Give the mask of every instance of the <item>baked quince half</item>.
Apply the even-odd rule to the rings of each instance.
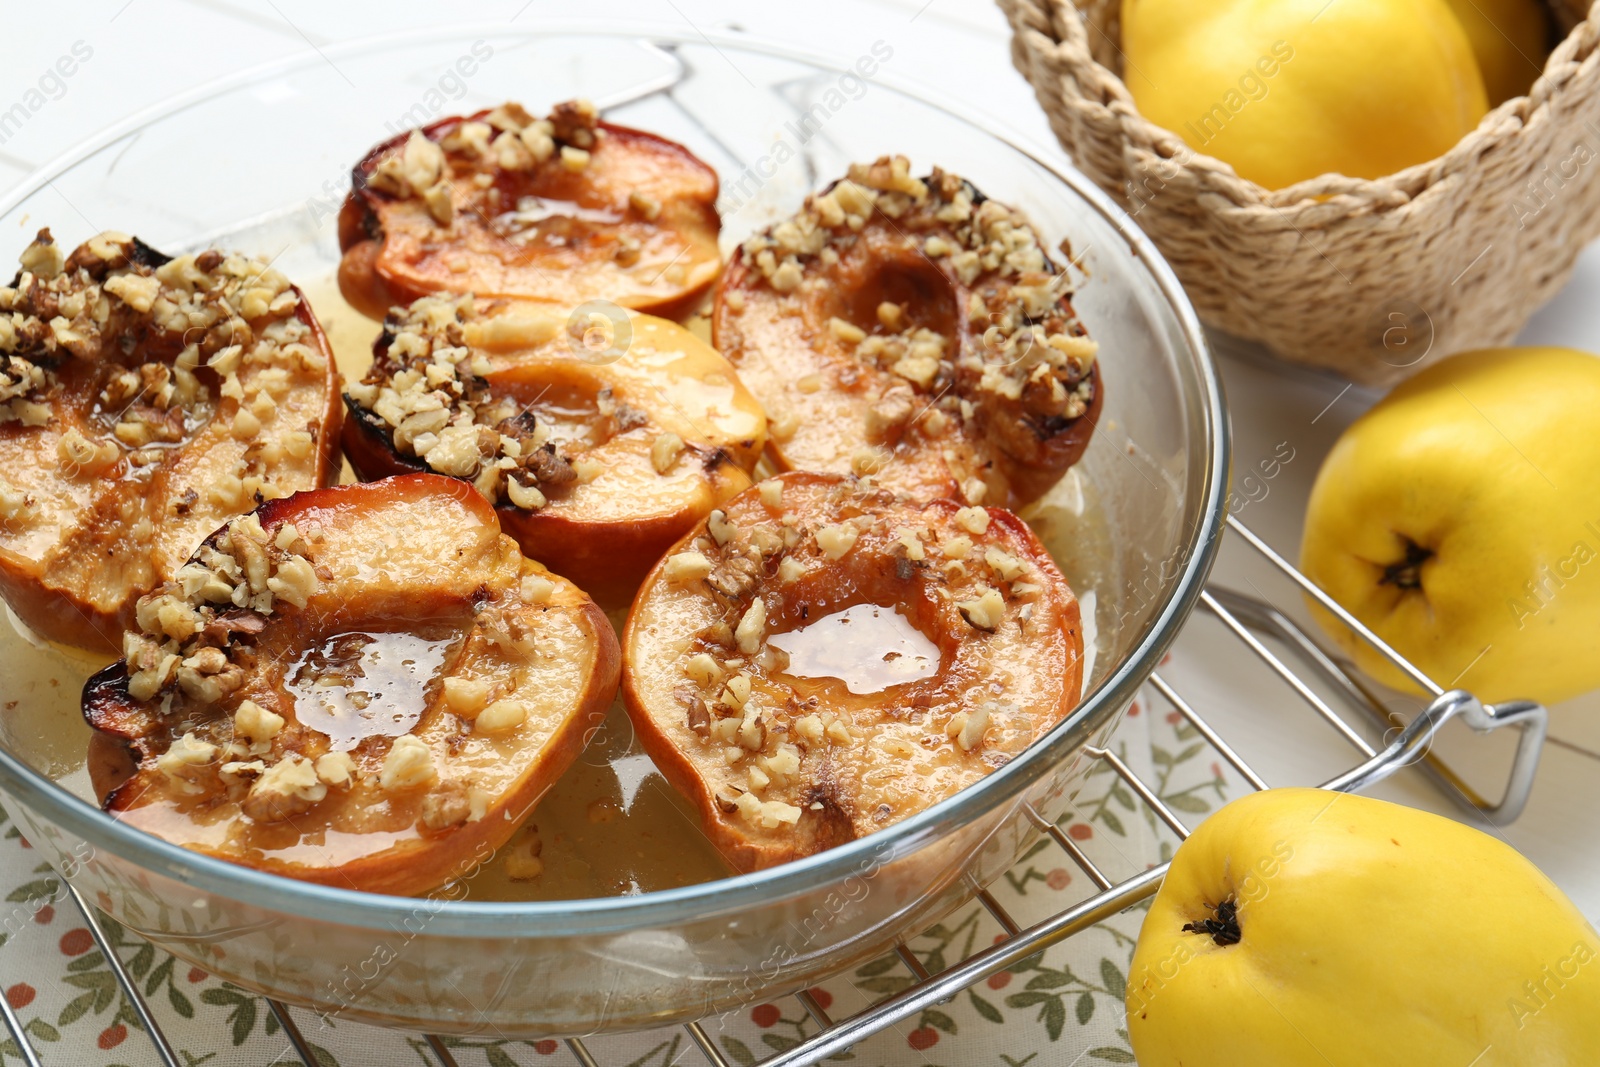
[[[911,176],[905,156],[850,166],[847,178],[808,198],[800,213],[746,240],[732,258],[717,288],[712,320],[713,342],[769,411],[772,456],[781,468],[872,475],[878,484],[926,500],[948,495],[968,503],[1016,508],[1043,495],[1084,452],[1104,401],[1096,347],[1071,307],[1071,279],[1052,263],[1028,219],[955,175],[936,169],[925,180]]]
[[[213,250],[171,259],[126,234],[104,232],[65,255],[46,228],[22,254],[20,273],[0,291],[0,593],[23,623],[49,639],[107,653],[118,651],[139,597],[171,578],[209,531],[262,502],[328,483],[337,472],[340,416],[337,374],[327,341],[305,298],[283,275],[257,260]]]
[[[938,500],[924,505],[846,476],[794,472],[764,481],[728,502],[673,549],[651,573],[633,605],[623,636],[623,696],[640,741],[670,782],[698,807],[708,835],[738,870],[750,871],[797,859],[863,836],[935,804],[1005,764],[1066,716],[1079,701],[1083,660],[1079,606],[1070,588],[1029,527],[1010,512]]]
[[[499,509],[501,524],[529,554],[603,599],[626,601],[663,551],[720,503],[747,487],[765,442],[765,414],[723,358],[684,328],[668,321],[621,310],[571,314],[544,304],[440,295],[422,299],[388,319],[368,376],[347,388],[346,453],[356,471],[367,480],[409,470],[430,470],[468,481]]]
[[[270,502],[214,532],[169,583],[139,601],[137,627],[125,637],[124,659],[92,677],[84,688],[84,716],[99,733],[89,761],[96,791],[115,818],[187,848],[277,874],[359,890],[410,895],[462,876],[508,838],[548,786],[568,767],[616,694],[618,641],[603,613],[582,591],[523,556],[481,496],[456,479],[414,474],[371,484],[337,486]]]
[[[689,311],[698,303],[721,270],[716,172],[681,145],[650,133],[601,121],[592,105],[582,100],[558,104],[547,119],[535,119],[514,102],[469,116],[447,118],[379,144],[353,170],[353,189],[340,214],[341,290],[353,306],[375,319],[430,292],[449,291],[544,300],[573,306],[596,298],[667,316]]]

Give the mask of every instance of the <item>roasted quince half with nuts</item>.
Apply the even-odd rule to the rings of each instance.
[[[535,119],[515,102],[469,116],[447,118],[378,145],[353,170],[353,189],[340,215],[341,289],[352,305],[379,320],[392,308],[438,290],[544,300],[570,305],[598,299],[669,316],[688,311],[699,302],[720,271],[716,172],[681,145],[644,131],[605,123],[586,100],[558,104],[547,119]]]
[[[712,339],[769,412],[772,454],[780,468],[872,475],[878,484],[927,500],[947,495],[971,503],[1017,508],[1043,495],[1085,451],[1104,399],[1096,347],[1071,307],[1071,278],[1051,262],[1035,230],[1020,212],[980,193],[970,182],[938,169],[925,179],[912,177],[904,156],[850,166],[848,177],[806,200],[800,213],[743,242],[717,287]]]
[[[708,836],[740,871],[766,868],[847,842],[922,811],[1007,763],[1062,720],[1079,701],[1084,650],[1078,602],[1031,529],[1010,512],[942,500],[921,504],[846,476],[795,472],[764,481],[715,511],[652,570],[629,615],[624,635],[624,699],[639,739],[668,780],[698,807]]]
[[[281,274],[258,261],[213,250],[172,259],[125,235],[106,231],[66,255],[44,229],[21,256],[21,271],[0,293],[0,592],[22,622],[49,639],[109,653],[118,649],[139,597],[171,578],[210,530],[264,501],[328,483],[336,472],[341,413],[336,372],[326,339],[304,298]]]
[[[368,891],[410,894],[462,876],[510,836],[543,792],[570,764],[614,697],[619,669],[616,635],[600,609],[576,587],[523,556],[481,496],[458,480],[425,474],[313,491],[269,503],[213,533],[167,584],[139,601],[136,626],[125,637],[124,660],[91,677],[84,691],[84,715],[98,733],[89,764],[96,791],[113,817],[181,846],[281,875]]]
[[[610,306],[606,312],[565,312],[550,305],[441,295],[422,299],[388,319],[369,375],[345,391],[350,413],[345,430],[345,452],[361,478],[376,478],[407,470],[430,470],[468,481],[499,509],[501,523],[527,553],[607,601],[626,601],[664,550],[720,503],[747,487],[765,440],[765,413],[719,354],[677,324]]]

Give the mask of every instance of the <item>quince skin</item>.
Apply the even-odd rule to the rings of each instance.
[[[1449,819],[1373,799],[1314,789],[1273,789],[1236,800],[1207,819],[1179,849],[1143,923],[1126,993],[1130,1039],[1140,1067],[1571,1067],[1600,1064],[1600,939],[1578,909],[1533,865],[1498,839]]]
[[[1470,690],[1485,702],[1522,698],[1552,703],[1600,686],[1596,634],[1600,629],[1600,438],[1594,418],[1600,407],[1600,357],[1565,348],[1503,348],[1456,355],[1433,365],[1399,386],[1346,430],[1327,456],[1314,483],[1306,515],[1301,561],[1303,572],[1438,684]],[[1314,608],[1316,617],[1366,672],[1395,687],[1413,688],[1393,665],[1324,612]]]
[[[1487,110],[1484,82],[1466,34],[1445,0],[1123,0],[1121,28],[1125,80],[1142,115],[1181,136],[1190,146],[1229,163],[1240,176],[1274,190],[1330,172],[1372,180],[1440,156],[1476,126]]]

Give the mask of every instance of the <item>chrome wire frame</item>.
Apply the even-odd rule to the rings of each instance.
[[[1443,690],[1309,581],[1236,518],[1228,518],[1228,527],[1314,601],[1429,693],[1432,700],[1409,722],[1384,706],[1352,668],[1330,654],[1285,613],[1265,600],[1212,586],[1202,596],[1201,609],[1216,618],[1254,658],[1264,664],[1363,758],[1361,763],[1322,784],[1325,789],[1354,792],[1365,791],[1405,767],[1415,765],[1467,811],[1497,825],[1515,820],[1528,800],[1547,729],[1547,709],[1531,701],[1485,705],[1465,690]],[[1093,895],[1042,921],[1023,928],[984,887],[972,884],[973,896],[1006,933],[1000,941],[932,975],[904,942],[895,951],[914,984],[844,1019],[835,1020],[807,990],[792,994],[818,1030],[794,1047],[761,1061],[761,1067],[797,1067],[818,1063],[1146,899],[1156,891],[1168,866],[1163,864],[1116,883],[1058,825],[1030,806],[1024,814],[1097,888]],[[1511,727],[1521,732],[1504,792],[1493,802],[1476,792],[1430,748],[1445,724],[1458,718],[1479,733]],[[179,1060],[104,933],[96,913],[69,884],[67,894],[85,916],[88,927],[166,1067],[179,1067]],[[1150,677],[1151,688],[1252,788],[1265,789],[1269,784],[1159,671]],[[1129,765],[1107,747],[1090,746],[1084,754],[1105,764],[1164,825],[1182,839],[1190,828]],[[267,999],[293,1051],[309,1067],[318,1067],[318,1059],[283,1002]],[[1389,740],[1378,749],[1320,693],[1313,680],[1334,693],[1336,702],[1354,709]],[[699,1021],[683,1024],[689,1040],[713,1067],[728,1067],[728,1061]],[[27,1067],[39,1067],[39,1060],[9,1005],[0,997],[0,1017],[17,1042]],[[438,1035],[424,1034],[425,1043],[442,1067],[457,1067],[454,1057]],[[601,1065],[580,1038],[570,1038],[564,1044],[582,1067]],[[1306,673],[1297,675],[1283,656],[1302,662]]]

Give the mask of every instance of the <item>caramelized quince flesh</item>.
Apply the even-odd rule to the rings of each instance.
[[[392,319],[368,377],[347,390],[346,452],[359,476],[372,479],[405,470],[431,469],[470,481],[496,504],[503,526],[529,554],[608,602],[628,600],[663,550],[718,504],[746,487],[765,440],[765,414],[723,358],[685,329],[662,319],[627,311],[570,329],[567,313],[537,303],[437,297],[418,302],[404,318]],[[428,431],[447,416],[456,422],[470,408],[473,424]]]
[[[850,177],[811,197],[798,215],[741,244],[719,282],[712,320],[713,342],[766,407],[772,422],[769,449],[778,468],[872,475],[878,484],[925,500],[943,497],[1016,509],[1042,496],[1085,452],[1104,398],[1096,347],[1073,311],[1068,274],[1055,268],[1026,218],[945,171],[911,179],[903,156],[850,167]]]
[[[676,546],[647,578],[624,630],[624,698],[641,742],[671,783],[699,808],[706,832],[736,868],[749,871],[800,858],[880,829],[943,800],[1007,762],[1065,717],[1079,700],[1083,657],[1078,601],[1030,529],[1009,512],[938,501],[923,506],[844,477],[796,472],[779,476],[737,496]]]
[[[617,640],[603,613],[583,592],[522,555],[480,496],[458,481],[433,475],[409,475],[377,483],[320,490],[269,503],[255,513],[279,578],[303,555],[317,575],[301,607],[281,592],[264,613],[227,604],[178,650],[186,666],[220,647],[228,670],[199,678],[224,680],[220,700],[195,699],[180,666],[178,683],[143,701],[130,694],[150,656],[113,665],[91,679],[85,690],[84,715],[101,734],[91,766],[97,791],[114,817],[187,848],[290,877],[377,892],[414,893],[467,874],[510,836],[544,791],[572,761],[616,692]],[[206,545],[227,550],[240,536],[224,527]]]
[[[138,597],[168,579],[209,531],[267,498],[327,484],[336,472],[341,410],[333,356],[309,305],[287,281],[264,265],[213,252],[170,259],[121,234],[101,234],[56,264],[39,269],[54,247],[46,231],[30,251],[36,269],[20,273],[9,306],[28,323],[77,307],[66,347],[53,330],[25,330],[7,354],[8,381],[35,367],[44,384],[16,395],[10,405],[35,405],[36,418],[10,407],[0,426],[0,591],[21,620],[44,637],[96,651],[116,651]],[[112,289],[156,304],[135,309]]]
[[[554,153],[539,162],[519,157],[517,169],[502,166],[498,153],[461,148],[441,151],[442,161],[427,177],[447,180],[448,209],[418,194],[400,197],[372,186],[371,178],[386,156],[404,155],[410,134],[378,145],[356,168],[356,187],[341,217],[341,283],[351,303],[374,319],[427,293],[445,291],[542,300],[572,306],[597,299],[670,316],[688,311],[700,300],[720,270],[717,174],[682,145],[643,131],[594,120],[582,150],[557,138]],[[503,135],[507,107],[440,121],[420,131],[432,143],[463,144],[460,128],[494,119],[493,136]],[[586,161],[579,168],[568,164],[574,150]]]

